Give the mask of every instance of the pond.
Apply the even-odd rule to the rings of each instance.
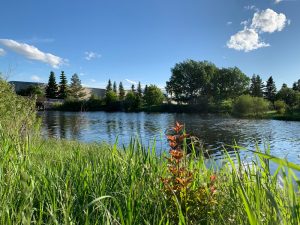
[[[73,139],[85,142],[102,142],[115,143],[117,136],[119,145],[128,144],[132,137],[138,137],[146,147],[150,145],[156,140],[156,151],[160,152],[169,150],[165,137],[165,131],[174,125],[175,120],[185,124],[187,132],[197,136],[204,146],[214,158],[222,158],[222,152],[223,148],[231,149],[228,145],[232,145],[235,143],[249,150],[254,150],[257,144],[262,150],[269,145],[272,154],[282,158],[286,158],[290,161],[299,164],[300,162],[300,122],[269,120],[241,119],[223,116],[215,115],[183,114],[159,113],[132,113],[116,112],[112,113],[104,112],[69,112],[48,111],[40,113],[42,120],[42,132],[45,137],[52,137],[68,139]]]

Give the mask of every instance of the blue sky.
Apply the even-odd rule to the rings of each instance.
[[[284,82],[291,86],[294,81],[300,79],[300,0],[217,0],[143,0],[105,0],[72,1],[62,0],[41,1],[33,0],[20,1],[14,0],[1,0],[0,28],[0,72],[9,75],[9,80],[35,81],[47,82],[50,71],[53,70],[58,76],[63,69],[69,78],[75,73],[79,74],[83,84],[94,87],[105,87],[108,79],[120,81],[128,87],[133,83],[139,81],[143,84],[154,84],[164,87],[166,82],[171,76],[170,68],[176,63],[187,59],[202,60],[208,60],[220,67],[238,67],[249,76],[255,73],[260,75],[265,81],[271,74],[279,88]]]

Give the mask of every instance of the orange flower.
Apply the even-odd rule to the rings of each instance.
[[[176,181],[182,185],[182,186],[186,186],[191,182],[192,178],[190,177],[186,178],[176,178]]]
[[[169,141],[169,145],[171,148],[175,148],[177,146],[177,142]]]
[[[176,121],[176,126],[172,129],[177,133],[179,133],[182,129],[183,127],[184,126]]]
[[[218,191],[217,190],[215,186],[211,186],[210,189],[211,193],[214,194]]]
[[[210,181],[213,182],[216,180],[216,175],[211,175],[210,177]]]
[[[172,150],[174,149],[170,150],[170,152],[169,152],[173,158],[178,159],[176,160],[180,160],[183,156],[183,152],[179,150]]]
[[[171,136],[173,135],[167,135],[167,138],[169,141],[176,142],[176,136],[175,135]]]
[[[184,134],[184,135],[179,136],[178,140],[181,142],[186,138],[190,136],[188,134]]]

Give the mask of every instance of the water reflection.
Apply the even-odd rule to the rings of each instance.
[[[49,111],[41,114],[43,122],[43,134],[48,137],[74,139],[87,142],[96,141],[100,142],[103,141],[114,143],[117,137],[122,144],[128,144],[131,137],[138,137],[145,145],[149,145],[156,138],[158,151],[164,151],[168,149],[167,143],[164,137],[165,130],[173,125],[177,120],[185,123],[187,131],[192,134],[200,138],[206,148],[217,157],[222,157],[222,152],[223,146],[230,150],[227,145],[232,145],[236,144],[241,145],[249,149],[254,149],[256,142],[262,149],[265,144],[269,144],[273,154],[282,157],[286,157],[294,162],[299,163],[300,147],[300,123],[270,120],[256,120],[238,119],[227,117],[222,117],[213,115],[179,114],[157,113],[153,114],[139,113],[124,113],[88,112],[84,113],[62,112]]]

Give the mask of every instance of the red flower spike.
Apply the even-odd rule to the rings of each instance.
[[[210,181],[213,182],[216,180],[216,175],[211,175],[210,177]]]
[[[176,126],[172,129],[177,133],[178,133],[182,130],[183,126],[183,125],[177,122],[176,121]]]

